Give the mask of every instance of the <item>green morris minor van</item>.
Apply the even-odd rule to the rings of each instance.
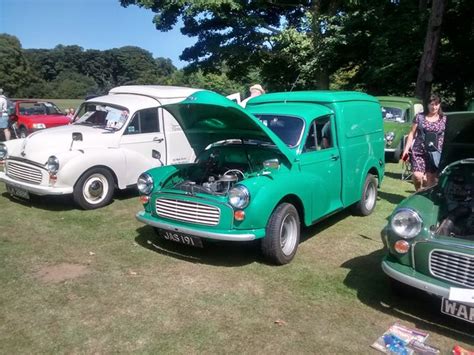
[[[140,176],[138,185],[144,209],[135,216],[140,221],[152,226],[165,239],[202,248],[204,240],[246,241],[260,239],[262,252],[268,261],[275,264],[286,264],[293,259],[299,244],[301,225],[308,226],[351,205],[358,214],[368,215],[375,209],[378,187],[384,176],[384,151],[383,128],[380,105],[375,98],[364,93],[320,91],[264,94],[249,101],[246,109],[215,93],[202,91],[193,94],[182,102],[163,106],[179,122],[197,156],[195,163],[161,167],[149,170]]]
[[[389,157],[398,162],[399,161],[404,148],[405,139],[409,132],[414,118],[418,113],[423,112],[423,106],[422,101],[416,98],[407,97],[385,96],[380,96],[376,98],[379,100],[381,106],[384,125],[385,151]]]

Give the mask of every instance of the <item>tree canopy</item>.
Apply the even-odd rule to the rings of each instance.
[[[230,77],[236,79],[245,77],[249,72],[257,70],[266,87],[273,91],[278,90],[329,88],[358,89],[374,94],[401,95],[414,95],[417,79],[426,86],[419,90],[426,92],[433,84],[435,90],[442,92],[460,108],[464,105],[465,98],[473,95],[473,76],[469,67],[462,75],[462,80],[446,75],[463,66],[463,57],[472,57],[471,50],[474,39],[473,21],[471,16],[464,16],[474,10],[474,2],[467,0],[428,0],[411,1],[389,0],[288,0],[282,1],[260,0],[119,0],[123,6],[136,5],[155,12],[154,22],[157,30],[168,31],[182,21],[181,33],[197,38],[197,42],[184,50],[180,58],[191,63],[188,69],[214,73],[224,62],[228,68]]]

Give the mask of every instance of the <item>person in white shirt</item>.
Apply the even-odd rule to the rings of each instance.
[[[6,97],[3,93],[3,89],[0,88],[0,129],[3,129],[5,140],[10,140],[11,136],[10,131],[8,125],[8,102]]]
[[[248,101],[254,97],[264,94],[265,94],[265,90],[263,88],[260,84],[254,84],[256,85],[252,85],[249,89],[250,93],[250,96],[242,101],[240,103],[241,106],[245,108]]]

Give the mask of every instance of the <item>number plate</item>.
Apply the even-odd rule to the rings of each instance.
[[[6,185],[6,188],[7,192],[14,196],[19,197],[25,199],[29,199],[29,192],[23,189],[9,185]]]
[[[201,248],[203,247],[202,241],[200,238],[180,233],[168,231],[161,231],[161,236],[166,239],[175,242],[183,244]]]
[[[474,323],[474,304],[470,304],[470,305],[462,303],[448,300],[450,299],[443,298],[441,305],[441,312],[448,315],[464,320],[471,323]]]

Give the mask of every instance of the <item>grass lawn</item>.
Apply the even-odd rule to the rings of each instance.
[[[421,294],[403,298],[393,295],[379,264],[384,253],[379,233],[395,205],[414,190],[412,185],[399,179],[400,167],[390,163],[374,215],[358,218],[344,211],[303,232],[304,239],[293,262],[281,268],[264,264],[255,244],[212,243],[203,249],[194,249],[158,239],[151,228],[138,223],[133,215],[142,208],[134,191],[121,192],[111,205],[97,211],[80,211],[66,198],[35,198],[29,203],[10,199],[2,183],[0,187],[0,352],[8,354],[23,353],[101,353],[123,352],[170,353],[299,353],[356,354],[377,353],[369,347],[394,321],[430,332],[427,344],[438,347],[447,355],[455,344],[474,348],[474,326],[440,315],[438,303]]]
[[[73,108],[76,110],[77,110],[78,106],[85,100],[77,99],[48,99],[48,101],[52,101],[53,102],[64,112],[66,109]]]

